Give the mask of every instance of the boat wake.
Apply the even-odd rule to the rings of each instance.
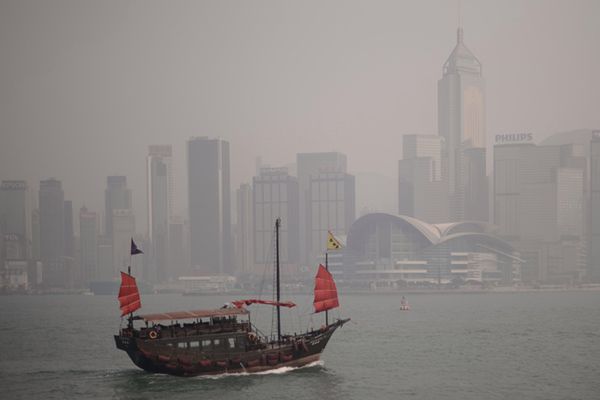
[[[204,375],[195,377],[201,379],[218,379],[230,377],[247,376],[274,375],[278,375],[283,374],[294,371],[319,366],[323,366],[324,362],[322,360],[318,360],[300,367],[292,367],[286,366],[270,370],[257,372],[248,372],[230,373],[226,373],[215,375]]]

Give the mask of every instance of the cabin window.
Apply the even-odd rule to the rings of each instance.
[[[166,345],[170,347],[173,347],[173,343],[167,343]]]
[[[217,347],[220,345],[220,339],[214,339],[213,342],[214,346]]]
[[[180,348],[186,348],[187,346],[187,342],[178,342],[177,347]]]
[[[192,341],[188,343],[191,348],[198,348],[200,346],[200,342],[198,341]]]
[[[202,347],[205,348],[210,348],[211,344],[211,341],[209,340],[202,340]]]
[[[228,340],[229,344],[229,348],[231,348],[231,349],[235,348],[235,338],[229,338]]]

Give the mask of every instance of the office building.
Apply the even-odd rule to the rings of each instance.
[[[55,179],[40,180],[39,195],[40,225],[40,257],[43,264],[43,282],[45,286],[65,288],[68,277],[66,273],[64,259],[64,225],[65,221],[64,212],[64,195],[61,182]]]
[[[113,229],[113,210],[124,210],[131,209],[132,203],[131,191],[127,187],[127,181],[125,176],[107,176],[107,186],[105,190],[105,235],[107,238],[112,239]]]
[[[589,244],[588,277],[595,282],[600,282],[600,131],[594,131],[590,146],[590,188],[589,217],[590,225]]]
[[[485,150],[480,154],[475,155],[466,153],[470,149],[486,149],[485,100],[485,84],[482,72],[482,64],[464,44],[462,27],[457,30],[457,44],[445,63],[443,67],[443,76],[438,82],[438,123],[439,135],[444,138],[445,146],[442,162],[442,178],[447,181],[450,210],[450,220],[478,219],[482,218],[483,210],[477,210],[476,215],[469,215],[470,207],[469,202],[475,199],[483,201],[487,198],[487,186],[479,176],[480,172],[470,167],[469,163],[479,163],[482,155],[485,167]],[[475,171],[475,176],[468,175]]]
[[[309,265],[314,265],[322,256],[326,248],[329,230],[336,236],[346,236],[355,218],[356,213],[355,198],[355,176],[340,172],[320,172],[310,177],[307,228],[310,240],[308,244],[309,257]]]
[[[206,137],[191,138],[187,144],[189,213],[190,229],[190,258],[192,273],[206,276],[232,273],[232,255],[233,251],[231,229],[230,175],[229,142],[221,139],[210,139]]]
[[[88,210],[85,206],[80,209],[79,215],[80,237],[79,243],[80,247],[81,278],[83,286],[87,288],[91,281],[96,281],[100,276],[98,268],[98,249],[99,245],[98,228],[98,217],[96,213]]]
[[[441,164],[444,138],[440,136],[428,135],[403,135],[403,159],[398,162],[398,214],[414,217],[432,223],[447,222],[449,218],[447,182],[442,180],[442,173]]]
[[[249,184],[242,184],[236,191],[236,204],[237,218],[235,226],[235,247],[236,269],[238,273],[245,274],[253,273],[254,260],[253,251],[254,244],[253,239],[253,214],[253,197],[252,186]]]
[[[131,241],[135,234],[135,219],[132,209],[113,209],[113,217],[111,221],[112,229],[112,245],[113,257],[112,266],[113,264],[112,277],[117,278],[122,270],[126,272],[132,261],[130,252]],[[145,280],[149,278],[146,275],[146,269],[139,276],[143,276]]]
[[[569,283],[580,281],[584,275],[585,269],[584,235],[585,231],[583,217],[585,162],[579,145],[538,145],[527,143],[502,144],[494,146],[494,224],[498,226],[498,234],[509,241],[519,250],[526,262],[523,267],[522,277],[525,282]]]
[[[259,176],[253,178],[252,194],[253,198],[253,217],[254,263],[260,266],[275,264],[274,232],[276,219],[281,217],[280,240],[280,260],[282,264],[297,265],[300,257],[298,246],[299,236],[298,218],[299,214],[298,201],[298,180],[289,174],[287,168],[262,168]]]
[[[310,179],[321,173],[347,173],[347,159],[346,155],[336,152],[321,152],[317,153],[297,153],[297,170],[299,197],[299,235],[300,264],[307,265],[312,261],[310,256],[312,239],[309,228],[310,186]]]
[[[151,241],[150,258],[150,274],[149,278],[151,282],[165,282],[169,276],[168,266],[169,242],[169,225],[172,214],[173,193],[172,150],[170,145],[154,145],[149,147],[149,154],[147,158],[147,189],[148,211],[148,237]]]
[[[6,259],[24,260],[31,258],[31,217],[29,199],[29,190],[26,181],[4,180],[0,186],[0,231],[4,233],[5,249],[5,255]]]

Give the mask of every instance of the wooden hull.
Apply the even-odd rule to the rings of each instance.
[[[349,320],[340,320],[320,330],[285,338],[285,342],[280,344],[267,344],[264,348],[258,349],[234,351],[218,356],[189,351],[174,351],[170,353],[166,353],[157,349],[150,340],[116,335],[115,340],[117,348],[126,351],[135,365],[148,372],[184,376],[215,375],[227,373],[251,373],[267,371],[283,367],[300,367],[319,360],[321,354],[335,330]]]

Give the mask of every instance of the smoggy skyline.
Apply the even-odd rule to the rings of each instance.
[[[252,178],[256,156],[275,166],[293,163],[297,152],[339,151],[347,155],[349,173],[374,172],[396,181],[403,134],[437,134],[437,82],[442,76],[442,66],[456,43],[458,2],[267,2],[152,2],[2,1],[0,11],[0,179],[24,179],[36,190],[40,179],[52,177],[62,180],[66,198],[72,199],[76,210],[84,203],[92,210],[102,212],[107,175],[127,175],[140,231],[144,231],[146,202],[145,158],[150,144],[173,144],[177,212],[185,214],[186,184],[185,142],[192,136],[222,137],[230,142],[232,189]],[[600,49],[599,2],[589,1],[462,1],[461,18],[465,43],[481,62],[485,79],[488,158],[495,134],[533,131],[536,142],[556,132],[600,127]]]

